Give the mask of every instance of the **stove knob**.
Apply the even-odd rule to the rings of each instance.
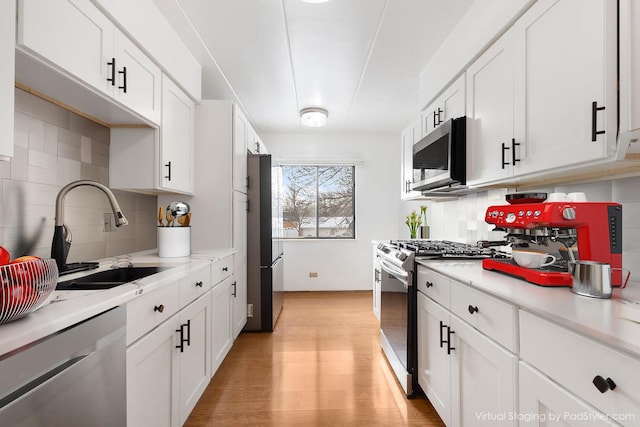
[[[516,221],[516,215],[513,213],[509,213],[506,215],[505,222],[510,224]]]
[[[534,216],[536,217],[540,216],[541,212],[540,210],[536,210],[535,212],[534,210]]]
[[[575,209],[571,207],[568,207],[564,209],[563,208],[562,215],[565,220],[575,220],[576,218],[576,213]]]
[[[524,211],[522,210],[521,209],[518,213],[518,217],[519,215],[520,217],[524,215]]]
[[[531,212],[530,210],[526,212],[526,216],[529,217],[532,215],[532,210]]]

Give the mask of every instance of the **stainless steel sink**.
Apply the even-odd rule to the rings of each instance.
[[[167,269],[168,267],[146,266],[144,267],[129,267],[113,269],[98,272],[74,279],[58,282],[55,290],[93,290],[108,289],[114,287],[140,279]]]

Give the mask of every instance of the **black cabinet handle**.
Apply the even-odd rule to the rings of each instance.
[[[178,329],[175,331],[180,333],[179,344],[175,346],[175,348],[179,348],[181,353],[184,352],[184,341],[185,343],[184,336],[184,324],[181,324],[179,329]]]
[[[509,165],[509,162],[506,162],[505,159],[505,151],[510,149],[510,147],[508,147],[504,144],[506,143],[502,143],[502,164],[501,168],[505,170],[505,166]]]
[[[164,166],[168,168],[168,174],[164,177],[167,179],[170,181],[171,181],[171,161],[170,161]]]
[[[223,271],[225,272],[228,271],[228,267],[223,267],[222,270]]]
[[[455,333],[448,325],[447,328],[447,352],[448,356],[452,352],[450,351],[455,350],[455,347],[452,347],[451,344],[451,335]]]
[[[376,283],[380,282],[380,271],[376,269],[374,271],[374,280]]]
[[[110,81],[112,86],[115,86],[116,61],[114,57],[111,61],[107,63],[108,67],[111,67],[110,73],[111,77],[106,78],[109,83]]]
[[[187,324],[185,325],[187,329],[187,336],[185,341],[188,347],[189,345],[190,347],[190,320],[191,319],[187,320]]]
[[[426,281],[426,287],[428,288],[433,287],[433,283],[429,281]]]
[[[118,86],[118,89],[121,89],[125,92],[123,93],[127,93],[127,68],[125,67],[123,67],[122,71],[118,71],[118,74],[121,74],[123,77],[121,86]]]
[[[260,144],[257,140],[255,143],[256,149],[256,151],[259,155],[260,151]]]
[[[446,342],[443,338],[443,328],[447,327],[441,320],[440,323],[440,347],[441,349]]]
[[[469,305],[468,308],[469,313],[472,314],[477,313],[479,310],[477,306],[475,306]]]
[[[601,375],[597,375],[592,381],[596,388],[602,393],[604,393],[609,390],[614,390],[617,386],[614,381],[610,378],[608,378],[604,379]]]
[[[161,304],[159,305],[154,306],[154,312],[158,312],[162,313],[164,310],[164,305]]]
[[[593,102],[592,103],[592,141],[596,141],[596,137],[600,134],[604,134],[605,132],[604,130],[598,131],[597,128],[597,112],[600,111],[605,110],[605,106],[599,107],[597,106],[597,102],[595,101]]]
[[[203,282],[201,281],[199,281],[195,283],[195,286],[198,287],[203,287]]]
[[[519,162],[521,160],[516,157],[516,147],[521,145],[519,144],[521,143],[516,143],[515,138],[512,138],[511,148],[512,152],[512,163],[514,167],[518,161]]]
[[[443,119],[441,117],[442,112],[443,114],[443,110],[440,108],[438,108],[437,113],[433,113],[436,114],[437,114],[437,121],[436,125],[441,125],[439,124],[443,123]]]
[[[233,288],[232,296],[235,297],[236,297],[236,291],[237,283],[235,280],[232,284]]]

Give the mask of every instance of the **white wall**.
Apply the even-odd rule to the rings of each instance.
[[[372,240],[398,238],[398,227],[400,159],[399,135],[292,135],[266,134],[261,136],[274,159],[290,159],[347,160],[357,158],[363,162],[356,165],[356,239],[329,241],[322,240],[286,241],[284,246],[285,260],[285,290],[361,290],[372,289]],[[318,272],[318,278],[309,278],[309,272]]]

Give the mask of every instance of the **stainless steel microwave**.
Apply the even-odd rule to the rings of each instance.
[[[412,190],[425,192],[433,190],[444,191],[466,185],[466,116],[448,120],[423,138],[413,145],[413,181],[411,185]]]

